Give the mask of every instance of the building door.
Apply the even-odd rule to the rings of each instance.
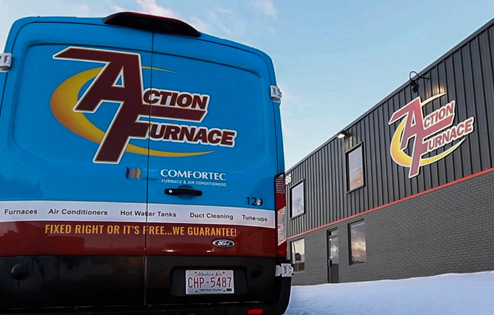
[[[338,233],[337,229],[332,231],[328,231],[328,283],[339,283],[339,244]]]

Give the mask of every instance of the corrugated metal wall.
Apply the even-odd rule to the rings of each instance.
[[[417,93],[412,92],[408,83],[404,85],[349,126],[347,130],[350,136],[344,139],[333,138],[286,173],[293,177],[287,188],[288,205],[290,209],[291,192],[290,188],[303,181],[305,186],[305,214],[288,220],[289,236],[295,235],[430,189],[493,167],[494,132],[494,20],[493,20],[429,67],[419,74],[429,79],[418,79],[419,89]],[[440,93],[446,93],[446,95],[423,107],[424,117],[455,99],[456,103],[453,126],[472,116],[475,118],[473,133],[467,135],[464,143],[450,155],[432,164],[421,167],[419,175],[412,178],[408,177],[409,168],[401,166],[393,161],[389,152],[391,139],[399,123],[388,125],[388,121],[394,112],[419,96],[423,100]],[[363,143],[363,157],[365,180],[364,187],[347,193],[346,176],[345,152]],[[434,155],[446,150],[460,140],[456,141],[430,153]]]

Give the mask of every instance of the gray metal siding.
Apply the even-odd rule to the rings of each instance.
[[[305,183],[305,214],[295,218],[290,218],[288,224],[288,236],[293,236],[404,198],[451,182],[493,167],[494,133],[494,27],[492,22],[419,74],[429,79],[418,79],[420,85],[418,93],[412,93],[409,85],[405,84],[361,117],[345,130],[352,136],[343,139],[333,138],[287,172],[293,179],[288,189],[304,179]],[[389,152],[390,142],[399,122],[388,125],[391,114],[418,96],[423,100],[445,91],[447,95],[424,107],[424,115],[431,113],[452,100],[456,101],[454,126],[470,117],[475,117],[473,133],[467,135],[464,143],[451,154],[439,161],[420,168],[419,176],[408,178],[408,168],[400,166],[393,161]],[[361,144],[363,145],[364,187],[347,193],[345,152]],[[445,149],[440,148],[435,150],[432,155],[438,154]],[[456,142],[449,144],[444,148],[450,148]],[[287,197],[291,200],[290,189]]]
[[[339,232],[340,254],[339,274],[340,282],[362,281],[427,276],[443,273],[459,273],[492,270],[494,266],[494,248],[491,243],[494,236],[492,225],[494,221],[494,172],[490,172],[389,206],[377,211],[370,212],[300,236],[294,239],[305,239],[306,270],[294,274],[292,283],[296,285],[327,283],[327,231],[337,228]],[[366,227],[366,237],[367,259],[366,263],[349,265],[348,225],[359,220],[364,220]]]

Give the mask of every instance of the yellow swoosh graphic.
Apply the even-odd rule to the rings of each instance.
[[[175,71],[174,71],[166,69],[153,67],[154,68],[152,68],[148,66],[143,66],[140,68],[144,69],[157,71],[161,71],[170,73],[182,75],[183,74]]]
[[[86,139],[95,143],[100,144],[104,137],[105,133],[89,121],[83,113],[74,111],[73,109],[79,99],[77,97],[82,86],[92,79],[96,77],[102,69],[102,67],[99,67],[83,71],[67,79],[58,86],[53,93],[50,102],[51,110],[57,120],[65,127],[76,134]],[[203,155],[214,151],[194,152],[170,152],[154,150],[130,144],[129,143],[124,151],[139,154],[166,157],[179,157]]]
[[[394,161],[401,166],[410,167],[412,162],[412,158],[400,149],[401,138],[407,121],[407,119],[403,119],[397,128],[392,138],[390,149],[390,153]],[[435,162],[443,158],[452,152],[462,144],[465,139],[462,140],[450,148],[439,154],[435,156],[427,158],[420,159],[420,166],[424,166]]]

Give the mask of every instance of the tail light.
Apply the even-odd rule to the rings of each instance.
[[[277,230],[278,239],[277,250],[277,256],[281,256],[286,257],[287,255],[286,218],[286,203],[285,180],[285,176],[283,172],[275,177],[275,203]]]

